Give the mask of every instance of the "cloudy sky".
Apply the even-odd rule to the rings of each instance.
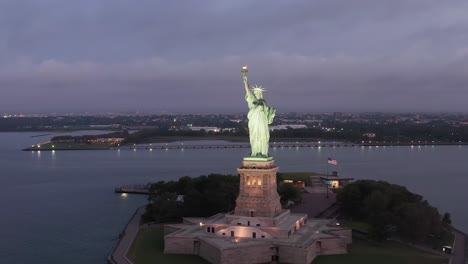
[[[134,111],[221,112],[243,111],[246,107],[240,69],[243,64],[248,64],[250,83],[263,85],[268,91],[264,94],[270,104],[281,111],[468,111],[468,2],[464,0],[261,0],[163,0],[0,0],[0,112]]]

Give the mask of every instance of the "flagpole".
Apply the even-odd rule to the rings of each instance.
[[[329,158],[327,158],[327,173],[326,178],[327,176],[326,187],[326,198],[329,198],[328,190],[329,188],[329,165],[330,165],[328,161]]]

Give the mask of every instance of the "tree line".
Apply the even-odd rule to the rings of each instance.
[[[398,238],[413,243],[419,243],[431,245],[435,248],[440,247],[443,242],[448,240],[451,235],[450,230],[450,214],[446,213],[442,216],[437,209],[429,204],[422,196],[412,193],[402,186],[388,183],[383,181],[365,180],[360,180],[347,185],[337,193],[337,200],[341,205],[341,209],[345,218],[352,221],[361,221],[370,224],[370,230],[369,234],[370,238],[376,241],[380,241],[390,237]]]
[[[159,181],[151,185],[150,190],[149,202],[143,217],[145,222],[177,222],[181,221],[183,217],[207,217],[219,213],[226,213],[235,209],[236,201],[239,191],[239,175],[233,175],[211,174],[192,178],[187,176],[181,178],[176,181]],[[281,202],[285,205],[288,201],[299,202],[302,200],[302,191],[297,187],[291,184],[281,182],[278,186],[278,190],[281,197]]]

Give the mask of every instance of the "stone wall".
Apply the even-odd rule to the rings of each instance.
[[[199,255],[206,260],[211,263],[216,264],[220,264],[221,262],[221,253],[220,249],[215,247],[211,245],[205,241],[201,240],[200,243]]]
[[[249,221],[249,219],[256,219],[261,226],[277,226],[284,222],[288,220],[290,216],[290,212],[291,211],[282,209],[280,213],[274,217],[262,217],[258,216],[254,217],[246,216],[231,214],[226,215],[226,219],[229,223],[233,225],[237,225],[238,221],[242,223],[242,225],[247,225],[247,221]],[[252,220],[251,223],[253,222]]]
[[[307,258],[305,257],[309,254],[308,253],[306,249],[301,247],[285,246],[279,246],[278,248],[279,262],[281,263],[302,264],[308,264],[312,261],[307,262]]]
[[[347,244],[345,239],[337,238],[332,238],[328,239],[323,239],[320,241],[321,245],[320,251],[317,251],[318,255],[331,255],[344,254],[348,253],[347,250]]]
[[[221,260],[223,264],[247,264],[266,263],[270,263],[272,259],[272,256],[276,254],[270,244],[254,246],[241,247],[223,250],[222,253]]]
[[[234,236],[237,237],[253,238],[252,233],[255,232],[256,234],[256,238],[261,240],[263,235],[265,239],[266,238],[270,238],[273,236],[267,232],[263,231],[260,227],[244,226],[228,226],[227,228],[223,229],[221,229],[218,233],[218,235],[222,235],[224,232],[226,237],[230,237],[231,231],[234,231]]]
[[[164,225],[163,229],[164,233],[164,237],[165,236],[172,233],[177,231],[181,229],[175,226]]]
[[[195,252],[194,247],[195,241],[198,241],[198,239],[190,238],[176,237],[166,236],[164,240],[164,254],[198,254],[198,252]]]
[[[281,213],[282,209],[280,202],[280,198],[277,189],[276,176],[279,168],[273,165],[273,161],[259,163],[244,161],[243,163],[243,167],[237,170],[240,176],[240,186],[239,195],[236,202],[235,214],[240,216],[261,217],[274,217]]]

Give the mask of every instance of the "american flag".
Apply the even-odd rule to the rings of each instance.
[[[337,166],[337,160],[335,159],[328,158],[328,159],[327,163],[333,165]]]

